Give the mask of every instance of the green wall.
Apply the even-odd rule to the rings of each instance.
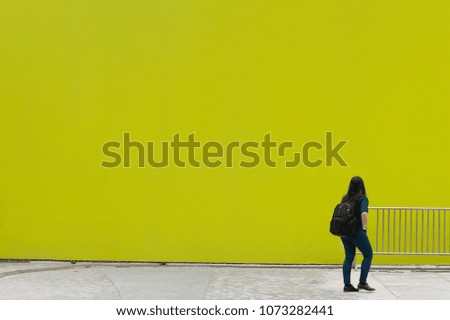
[[[342,263],[343,251],[340,241],[327,232],[332,210],[346,190],[350,177],[360,174],[365,180],[371,206],[419,206],[450,207],[449,95],[450,75],[450,5],[448,1],[228,1],[142,1],[19,1],[2,1],[0,15],[0,94],[2,150],[0,161],[0,258],[265,263]],[[325,146],[326,132],[333,132],[333,145],[348,140],[339,152],[347,166],[333,160],[332,165],[286,167],[280,162],[275,169],[262,162],[255,168],[240,168],[239,161],[250,157],[235,155],[234,167],[176,167],[172,161],[167,168],[138,167],[137,150],[132,150],[131,167],[104,168],[101,163],[112,159],[101,152],[106,141],[123,141],[123,133],[130,133],[133,141],[154,141],[160,156],[161,141],[171,141],[178,132],[185,141],[192,132],[200,142],[261,141],[268,132],[275,142],[292,141],[298,152],[307,141],[316,141]],[[377,257],[374,263],[450,263],[448,257]],[[311,150],[310,159],[325,159],[325,150]]]

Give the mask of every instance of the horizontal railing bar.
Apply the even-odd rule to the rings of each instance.
[[[378,207],[370,206],[369,209],[383,209],[388,210],[386,209],[399,210],[409,210],[407,209],[414,210],[450,210],[450,208],[429,207]]]
[[[417,255],[440,256],[450,256],[450,253],[427,253],[403,252],[375,252],[374,250],[373,254],[384,255]],[[361,252],[357,251],[356,254],[362,254]]]
[[[397,252],[373,252],[373,254],[388,255],[419,255],[440,256],[450,256],[450,253],[421,253]]]

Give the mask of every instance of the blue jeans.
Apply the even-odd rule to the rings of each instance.
[[[354,237],[342,237],[341,239],[343,243],[345,251],[345,259],[343,264],[343,268],[344,284],[351,284],[351,278],[350,276],[353,262],[355,257],[356,249],[357,248],[360,250],[364,258],[361,265],[360,283],[366,283],[367,278],[371,265],[373,254],[372,248],[369,240],[366,233],[361,227],[357,233]]]

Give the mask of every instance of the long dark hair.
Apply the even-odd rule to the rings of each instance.
[[[363,179],[362,178],[358,176],[354,176],[351,180],[349,186],[347,194],[344,195],[343,200],[356,199],[366,195],[366,191]]]

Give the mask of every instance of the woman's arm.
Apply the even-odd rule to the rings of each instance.
[[[368,217],[368,206],[369,202],[367,197],[364,197],[361,202],[361,206],[360,209],[362,213],[361,212],[362,229],[365,230],[367,229]]]
[[[367,229],[368,216],[368,212],[363,212],[361,215],[362,225],[362,229],[365,230]]]

